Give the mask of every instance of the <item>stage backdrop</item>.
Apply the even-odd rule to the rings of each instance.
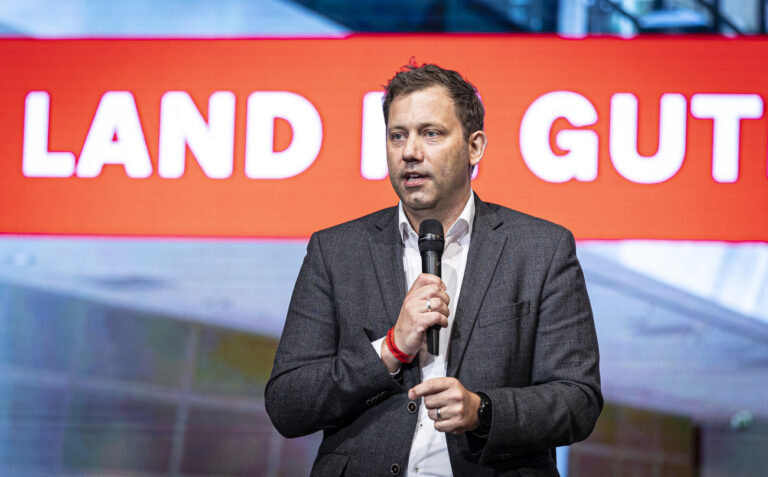
[[[461,36],[355,36],[343,39],[239,40],[70,40],[64,41],[8,40],[0,46],[0,188],[0,233],[153,236],[245,237],[306,237],[313,231],[397,202],[386,179],[383,123],[380,110],[381,84],[413,54],[417,60],[433,62],[463,71],[482,93],[489,145],[474,184],[481,197],[568,225],[579,239],[653,238],[739,241],[768,239],[768,215],[763,212],[768,196],[766,99],[768,95],[768,41],[749,39],[698,38],[592,39],[567,41],[551,37]]]

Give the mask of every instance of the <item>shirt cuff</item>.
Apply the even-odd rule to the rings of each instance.
[[[386,337],[383,337],[377,340],[376,340],[371,343],[380,359],[382,358],[381,353],[381,347]],[[398,375],[400,373],[401,367],[399,367],[396,372],[392,373],[388,373],[394,377]]]

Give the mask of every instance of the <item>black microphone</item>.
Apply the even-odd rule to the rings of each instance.
[[[433,219],[428,219],[421,222],[419,229],[418,245],[422,261],[422,272],[435,275],[441,278],[441,258],[444,248],[444,240],[443,227],[440,221]],[[441,328],[439,325],[434,325],[427,330],[427,349],[429,353],[435,356],[439,355],[439,332]]]

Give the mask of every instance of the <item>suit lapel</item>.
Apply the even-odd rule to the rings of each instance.
[[[398,209],[395,207],[377,217],[374,223],[375,227],[372,234],[369,238],[369,248],[384,304],[387,321],[386,327],[390,328],[396,324],[406,293],[406,282],[403,264],[403,248],[398,225]],[[403,387],[407,389],[421,382],[421,372],[418,358],[411,363],[403,366]]]
[[[398,210],[396,207],[387,210],[378,217],[374,223],[375,228],[369,239],[369,246],[375,271],[379,284],[389,325],[393,327],[397,320],[405,295],[405,282],[402,253],[402,244],[397,225]]]
[[[499,260],[506,241],[506,234],[495,232],[502,222],[495,212],[475,195],[475,202],[476,210],[471,241],[458,304],[454,321],[448,355],[447,376],[455,376],[462,360],[478,314],[479,309],[484,299]]]

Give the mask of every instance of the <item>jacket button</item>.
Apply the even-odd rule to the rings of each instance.
[[[394,475],[399,475],[400,473],[400,469],[399,465],[395,463],[391,465],[391,473]]]
[[[417,411],[417,405],[414,401],[410,401],[407,406],[408,407],[408,411],[413,414],[414,413]]]

